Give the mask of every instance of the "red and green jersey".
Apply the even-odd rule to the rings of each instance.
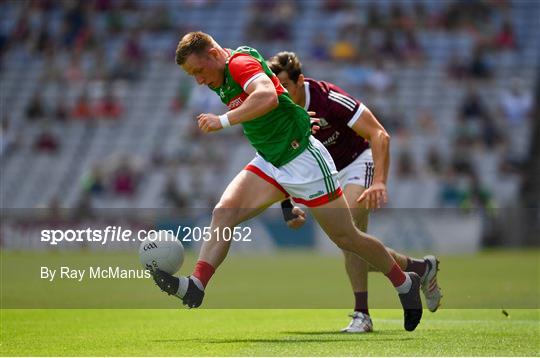
[[[260,117],[242,123],[244,133],[252,145],[264,159],[278,167],[290,162],[306,149],[310,132],[310,118],[305,110],[293,102],[277,78],[268,67],[264,59],[256,50],[246,46],[242,46],[231,52],[226,64],[224,82],[220,88],[210,88],[219,95],[223,103],[231,109],[238,108],[248,96],[245,91],[252,81],[261,76],[268,76],[274,84],[279,103],[278,107]]]

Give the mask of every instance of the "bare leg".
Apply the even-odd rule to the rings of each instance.
[[[368,290],[368,271],[376,271],[373,266],[368,264],[354,253],[346,251],[343,251],[346,269],[354,292],[363,292]],[[359,185],[349,184],[344,189],[344,195],[351,211],[355,226],[362,232],[367,232],[368,222],[369,210],[362,208],[360,204],[355,201],[361,195],[365,188]],[[403,271],[407,266],[407,256],[397,252],[387,246],[387,250]]]
[[[351,285],[353,292],[366,292],[368,289],[368,276],[369,264],[357,255],[349,251],[343,251],[346,269]],[[365,188],[351,183],[344,188],[344,196],[351,209],[351,213],[356,227],[363,232],[367,232],[369,210],[360,208],[360,206],[355,200],[361,195]]]
[[[227,255],[230,245],[230,241],[224,241],[222,236],[223,228],[233,228],[240,223],[256,216],[275,202],[285,199],[284,193],[268,182],[251,172],[246,170],[242,170],[227,187],[213,212],[211,227],[211,240],[203,242],[198,259],[212,265],[215,270],[224,260]]]
[[[422,315],[422,305],[420,297],[420,278],[416,273],[404,274],[386,248],[379,240],[357,229],[353,224],[353,220],[344,197],[342,196],[333,201],[317,208],[312,208],[312,213],[323,229],[334,243],[343,250],[352,252],[356,254],[387,276],[399,293],[399,297],[404,311],[404,328],[408,331],[413,331],[420,322]]]
[[[399,253],[392,249],[388,248],[387,249],[394,259],[398,264],[402,270],[405,270],[407,267],[408,262],[407,258],[408,257],[403,254]]]
[[[382,243],[375,238],[359,230],[354,226],[352,217],[349,211],[345,198],[342,196],[333,201],[324,205],[315,208],[311,208],[311,212],[322,228],[336,245],[343,250],[352,252],[356,254],[380,271],[386,274],[390,271],[395,262]]]
[[[192,308],[201,306],[204,296],[204,290],[215,270],[224,260],[228,253],[230,246],[230,237],[224,237],[224,228],[228,228],[232,231],[236,225],[258,214],[273,203],[284,199],[285,195],[281,190],[249,171],[242,170],[233,180],[226,189],[213,212],[209,240],[203,242],[199,255],[199,259],[195,266],[193,274],[188,277],[182,276],[178,278],[159,270],[153,273],[154,280],[161,289],[167,293],[181,298],[184,304]]]

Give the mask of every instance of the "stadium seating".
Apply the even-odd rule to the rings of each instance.
[[[0,167],[2,174],[1,197],[4,208],[28,208],[48,206],[53,199],[59,200],[61,207],[76,207],[82,196],[82,179],[97,162],[107,166],[126,155],[141,169],[136,192],[131,198],[108,195],[94,198],[93,206],[109,208],[121,207],[152,208],[164,206],[163,189],[169,173],[175,170],[178,187],[184,192],[190,193],[190,205],[205,207],[216,201],[220,192],[237,171],[251,159],[253,151],[235,129],[225,135],[213,134],[210,150],[229,158],[223,168],[217,166],[220,160],[205,162],[206,154],[192,153],[208,143],[207,139],[190,135],[193,103],[177,113],[171,112],[171,105],[182,81],[195,85],[174,64],[172,54],[180,32],[176,28],[162,32],[144,32],[140,38],[146,57],[138,81],[114,81],[114,93],[124,107],[124,114],[118,120],[96,120],[91,123],[79,120],[57,121],[51,119],[30,121],[25,118],[25,109],[32,95],[39,90],[45,103],[51,108],[62,95],[70,108],[85,89],[93,101],[103,95],[103,83],[96,80],[68,83],[64,86],[41,78],[52,70],[44,56],[30,53],[26,47],[14,45],[4,53],[0,75],[2,86],[2,113],[9,119],[12,130],[20,135],[20,142],[11,153],[2,156]],[[439,30],[419,29],[418,37],[427,59],[423,65],[390,66],[389,71],[397,88],[389,95],[383,96],[366,92],[352,83],[348,72],[340,65],[310,60],[310,45],[322,27],[329,43],[338,38],[339,14],[329,16],[323,12],[323,1],[303,0],[296,5],[302,12],[293,23],[293,42],[263,44],[263,54],[268,57],[278,50],[295,50],[303,58],[306,75],[335,82],[363,100],[369,106],[374,103],[385,112],[397,113],[401,124],[410,129],[410,136],[403,137],[393,133],[392,155],[394,159],[404,150],[410,151],[418,169],[416,180],[400,180],[393,164],[389,183],[391,207],[438,207],[441,177],[428,173],[426,161],[427,153],[434,144],[447,162],[452,156],[452,136],[456,126],[459,108],[466,89],[463,82],[449,80],[446,72],[449,58],[455,53],[471,54],[473,50],[472,36],[465,32],[456,34]],[[519,77],[524,88],[531,91],[535,83],[540,55],[540,5],[532,1],[515,1],[510,3],[510,14],[520,47],[518,51],[505,51],[491,54],[489,60],[493,67],[494,78],[476,83],[481,96],[494,114],[497,110],[498,98],[511,77]],[[222,44],[229,47],[246,43],[244,34],[249,18],[249,10],[244,6],[233,7],[226,1],[217,1],[211,5],[175,7],[172,2],[151,0],[138,3],[144,9],[160,6],[169,6],[171,19],[187,30],[200,24]],[[479,149],[470,155],[483,183],[493,193],[496,206],[513,206],[521,180],[518,175],[500,176],[498,169],[505,152]],[[59,150],[55,153],[40,153],[33,148],[33,140],[45,128],[55,134],[59,142]],[[425,138],[416,129],[419,109],[430,109],[438,129],[436,137]],[[10,29],[22,7],[17,3],[2,3],[2,27]],[[121,34],[105,42],[106,62],[112,64],[127,35]],[[56,68],[65,70],[71,56],[67,50],[57,54]],[[91,69],[95,63],[94,56],[82,54],[82,68]],[[444,2],[423,1],[429,11],[441,11]],[[55,9],[51,27],[59,27],[64,9]],[[95,15],[96,32],[104,26],[105,14],[99,13]],[[156,165],[152,159],[156,153],[164,154],[168,164]],[[385,2],[377,2],[383,12],[389,10]],[[405,8],[410,7],[413,1],[402,2]],[[190,160],[196,161],[199,165],[189,165]]]

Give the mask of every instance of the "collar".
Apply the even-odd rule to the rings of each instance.
[[[307,111],[309,107],[310,103],[310,99],[309,82],[304,81],[305,89],[305,102],[304,109]]]
[[[226,63],[227,65],[232,54],[232,50],[227,48],[224,48],[224,49],[228,55],[227,60],[226,58]]]

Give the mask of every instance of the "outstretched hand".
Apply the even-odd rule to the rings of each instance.
[[[359,203],[364,203],[367,209],[377,209],[381,207],[388,202],[388,199],[386,185],[383,183],[375,183],[365,190],[363,192],[360,196],[356,201]]]

